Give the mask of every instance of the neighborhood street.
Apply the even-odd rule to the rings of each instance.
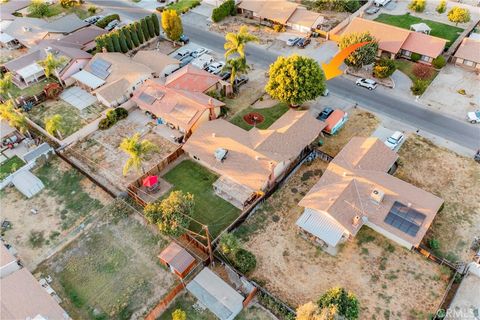
[[[418,129],[440,137],[472,150],[480,149],[480,127],[468,124],[464,121],[457,120],[436,112],[427,109],[418,103],[400,98],[390,94],[387,89],[380,88],[372,92],[354,85],[352,81],[341,77],[328,81],[329,90],[334,94],[351,101],[366,109],[410,125]],[[220,35],[212,32],[208,32],[197,27],[184,22],[184,33],[198,44],[219,52],[223,51],[224,38]],[[120,0],[91,0],[90,2],[103,8],[108,12],[116,12],[132,20],[136,20],[151,13],[134,5]],[[247,56],[249,61],[265,67],[275,61],[278,55],[255,45],[248,45]]]

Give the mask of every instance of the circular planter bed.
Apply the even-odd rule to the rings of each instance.
[[[255,112],[251,112],[247,114],[243,117],[243,118],[245,122],[252,126],[255,126],[261,123],[265,120],[263,115],[259,113]]]

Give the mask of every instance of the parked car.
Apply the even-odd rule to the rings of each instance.
[[[373,90],[378,86],[377,82],[371,79],[361,78],[356,81],[356,85],[359,86],[361,86],[366,88],[369,90]]]
[[[330,107],[325,107],[319,114],[317,117],[318,120],[324,121],[332,114],[334,110]]]
[[[115,26],[114,30],[118,30],[126,26],[128,24],[124,22],[120,22],[117,26]]]
[[[474,156],[474,160],[480,163],[480,149],[479,149]]]
[[[185,35],[184,34],[180,37],[179,41],[185,45],[185,44],[189,43],[189,38]]]
[[[394,150],[402,143],[405,138],[403,133],[399,131],[395,131],[390,137],[386,139],[385,144],[388,147],[392,150]]]
[[[307,37],[303,38],[301,38],[300,41],[298,41],[296,45],[301,48],[305,48],[309,43],[310,45],[311,39]]]
[[[206,71],[213,74],[219,74],[222,70],[225,64],[222,62],[212,62],[206,69]]]
[[[380,6],[384,7],[385,6],[389,3],[390,3],[391,0],[374,0],[374,2],[375,6],[380,7]]]
[[[227,71],[223,71],[225,72],[222,72],[218,75],[221,79],[225,81],[230,79],[231,73],[232,72]]]
[[[240,75],[240,76],[235,78],[234,82],[234,86],[237,91],[238,89],[241,85],[246,84],[249,80],[249,78],[248,77],[244,75]]]
[[[329,95],[329,90],[330,89],[326,88],[325,89],[322,93],[321,95],[325,97]]]
[[[369,8],[365,10],[365,13],[371,15],[375,14],[381,9],[377,6],[373,6],[369,7]]]
[[[195,58],[197,58],[203,55],[204,54],[209,53],[209,50],[203,47],[200,47],[196,49],[190,54]]]
[[[294,38],[289,38],[286,42],[287,46],[294,46],[302,39],[299,37],[292,37]]]
[[[191,56],[191,51],[188,49],[179,49],[174,57],[174,58],[181,61],[187,58],[187,57],[191,57],[192,59],[189,61],[193,60],[194,57]]]
[[[180,64],[180,68],[181,68],[188,64],[193,60],[195,59],[191,56],[189,55],[184,58],[179,61],[181,61]]]
[[[120,21],[115,19],[116,20],[113,20],[109,23],[107,25],[104,29],[108,31],[110,31],[114,29],[118,24],[119,26]]]
[[[196,67],[202,69],[206,69],[213,61],[214,63],[214,58],[210,55],[209,54],[205,54],[201,56],[197,58],[196,58],[192,61],[192,65]],[[193,58],[193,55],[192,56]]]
[[[97,16],[92,16],[85,19],[84,18],[84,22],[91,24],[95,24],[97,22],[104,17],[101,15],[95,15]]]
[[[480,123],[480,110],[479,110],[472,112],[468,112],[467,115],[467,121],[468,121],[473,124]]]

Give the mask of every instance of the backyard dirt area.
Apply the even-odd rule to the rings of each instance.
[[[452,261],[461,260],[468,262],[473,256],[474,252],[470,248],[473,238],[480,235],[480,166],[472,159],[457,154],[447,149],[436,146],[431,141],[416,135],[410,135],[399,151],[400,159],[396,175],[400,178],[434,194],[444,199],[444,208],[438,213],[425,238],[428,246],[432,247],[431,239],[438,241],[438,248],[431,248],[435,253]]]
[[[37,276],[51,276],[53,280],[51,286],[63,300],[62,305],[73,319],[141,319],[175,285],[175,276],[159,264],[157,256],[167,244],[166,240],[158,234],[138,221],[131,209],[119,200],[115,200],[106,208],[93,227],[50,259],[44,262],[36,271]]]
[[[251,276],[281,299],[294,307],[309,301],[315,301],[327,290],[336,286],[344,287],[356,294],[360,304],[360,319],[427,319],[429,314],[433,314],[440,303],[451,272],[419,255],[395,244],[367,227],[362,228],[355,240],[345,243],[335,257],[324,252],[298,234],[295,224],[303,209],[297,205],[300,200],[318,180],[328,164],[316,158],[310,165],[302,165],[286,184],[264,203],[262,207],[244,224],[236,232],[247,248],[254,253],[257,259],[257,267]]]
[[[45,189],[29,200],[13,187],[8,187],[0,192],[0,198],[2,205],[1,220],[6,219],[12,224],[12,228],[5,231],[3,236],[6,242],[12,245],[18,252],[20,259],[29,270],[33,270],[46,256],[52,253],[73,237],[79,230],[78,225],[87,224],[102,208],[111,199],[108,195],[73,168],[56,157],[32,172],[45,183]],[[31,214],[32,209],[38,210],[38,214]]]
[[[158,146],[158,151],[152,155],[143,165],[144,169],[148,170],[177,148],[175,144],[169,141],[153,131],[154,126],[153,121],[149,118],[138,108],[131,112],[127,118],[116,123],[112,128],[105,130],[98,130],[68,150],[67,152],[69,156],[78,160],[91,172],[96,176],[99,176],[109,184],[121,191],[125,191],[128,185],[143,173],[132,170],[124,177],[122,171],[123,167],[129,156],[118,148],[124,138],[133,136],[136,133],[140,133],[142,139],[147,140]]]
[[[344,127],[336,134],[332,136],[326,135],[323,141],[324,143],[320,150],[327,153],[332,156],[335,156],[351,139],[351,138],[356,136],[363,137],[369,137],[375,130],[379,123],[379,119],[373,114],[359,108],[353,108],[347,111],[349,118]]]
[[[231,32],[238,32],[241,26],[247,26],[249,33],[254,35],[259,38],[259,44],[271,44],[277,37],[279,33],[268,27],[259,25],[256,21],[237,15],[239,16],[227,17],[220,22],[211,24],[210,30],[221,34],[225,34]]]

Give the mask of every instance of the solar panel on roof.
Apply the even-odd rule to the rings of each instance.
[[[156,100],[156,98],[144,92],[140,94],[139,99],[147,104],[153,104]]]
[[[100,58],[97,58],[92,64],[92,66],[96,65],[99,69],[106,70],[111,66],[111,63]]]
[[[412,208],[405,205],[399,202],[395,202],[387,215],[384,220],[384,222],[394,227],[411,236],[415,236],[418,232],[426,217],[425,215]]]
[[[111,65],[111,63],[99,58],[92,62],[90,66],[91,70],[91,73],[104,80],[111,74],[108,70],[108,69]]]

